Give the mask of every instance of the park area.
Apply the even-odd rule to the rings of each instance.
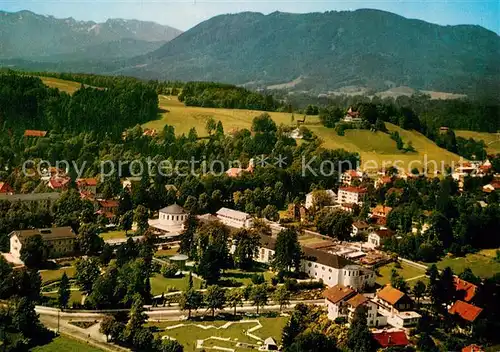
[[[261,345],[265,339],[272,337],[279,345],[281,340],[281,332],[288,319],[287,317],[259,317],[230,321],[225,320],[203,321],[179,321],[156,323],[152,324],[158,331],[157,333],[163,338],[171,338],[179,341],[184,347],[184,352],[189,352],[199,350],[203,348],[221,350],[225,348],[228,351],[233,350],[239,352],[252,350],[249,348]]]
[[[427,284],[428,280],[425,275],[426,271],[423,269],[416,266],[411,265],[404,262],[400,262],[400,267],[397,267],[395,263],[390,263],[385,265],[378,268],[378,273],[376,283],[383,286],[391,282],[391,278],[392,270],[395,269],[400,276],[407,281],[410,286],[412,286],[420,280]]]
[[[455,257],[449,256],[445,257],[435,264],[441,270],[449,266],[453,271],[457,275],[463,272],[467,267],[471,269],[474,274],[482,278],[488,278],[500,273],[500,262],[496,261],[495,258],[497,249],[485,249],[478,252],[469,254],[463,257]]]
[[[74,340],[64,336],[60,336],[55,338],[49,343],[45,345],[36,347],[30,350],[32,352],[55,352],[53,351],[62,352],[101,352],[102,350],[98,348],[89,345],[85,343]]]

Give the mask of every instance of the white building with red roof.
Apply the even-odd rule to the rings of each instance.
[[[338,191],[337,198],[337,203],[342,204],[346,203],[353,204],[362,205],[364,200],[367,193],[367,189],[363,187],[354,187],[351,186],[347,187],[340,187]]]

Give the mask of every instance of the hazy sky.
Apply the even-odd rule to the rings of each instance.
[[[210,0],[206,1],[194,0],[189,1],[183,0],[0,0],[0,10],[15,11],[26,9],[40,14],[53,15],[60,18],[71,17],[80,20],[104,21],[109,18],[120,18],[148,20],[186,30],[204,20],[218,14],[252,11],[267,13],[277,11],[301,13],[310,12],[322,12],[332,10],[352,10],[362,8],[374,8],[393,12],[409,18],[416,18],[443,25],[452,24],[477,24],[494,31],[500,34],[500,0],[449,0],[396,0],[362,1],[325,1],[311,0],[289,1],[246,1]]]

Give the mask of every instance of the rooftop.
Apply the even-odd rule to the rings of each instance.
[[[47,133],[47,131],[35,130],[25,130],[24,135],[26,137],[45,137]]]
[[[72,239],[76,238],[76,234],[73,232],[72,228],[68,226],[69,227],[57,227],[53,228],[37,229],[17,230],[10,233],[10,237],[16,235],[22,240],[23,240],[36,235],[39,235],[45,240],[65,239],[72,238]]]
[[[476,293],[477,289],[477,286],[473,284],[459,278],[460,277],[454,276],[454,281],[455,287],[457,291],[464,291],[464,296],[463,300],[466,302],[470,302],[474,297]]]
[[[227,217],[243,221],[251,218],[251,215],[247,214],[247,213],[227,208],[224,207],[220,209],[215,213],[219,216]]]
[[[327,289],[323,292],[323,296],[329,301],[335,304],[349,297],[351,297],[356,294],[356,291],[349,287],[346,287],[342,285],[336,285]]]
[[[185,210],[180,206],[178,204],[175,203],[173,204],[159,210],[160,213],[175,214],[187,214]]]
[[[394,346],[405,346],[409,344],[409,341],[404,331],[395,331],[389,332],[386,331],[382,332],[377,332],[372,334],[377,343],[383,348]]]
[[[404,293],[389,285],[387,285],[379,291],[377,292],[377,296],[381,299],[391,304],[391,305],[395,305],[399,300],[405,296],[405,294]]]
[[[463,319],[470,322],[474,322],[478,316],[479,316],[483,309],[475,306],[473,305],[460,300],[457,300],[448,311],[451,315],[456,314],[462,318]]]
[[[339,191],[343,191],[353,193],[366,193],[367,191],[367,189],[362,187],[341,187],[340,186]]]

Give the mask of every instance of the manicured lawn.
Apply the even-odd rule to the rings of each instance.
[[[157,274],[150,278],[151,287],[151,291],[153,295],[160,295],[164,293],[175,291],[181,291],[187,289],[189,279],[188,274],[181,278],[164,278],[161,274]],[[201,285],[201,280],[193,276],[193,283],[195,289],[199,289]]]
[[[71,293],[69,302],[69,306],[71,306],[72,303],[76,303],[80,304],[82,300],[82,293],[79,291],[75,290],[71,290]],[[49,293],[42,293],[44,296],[49,297],[56,299],[58,298],[58,293],[56,292],[53,292]],[[54,289],[57,290],[57,288]]]
[[[270,284],[271,279],[274,275],[273,273],[264,269],[253,271],[244,271],[236,269],[232,269],[224,271],[223,276],[220,278],[223,280],[233,280],[239,282],[243,285],[248,285],[252,283],[251,279],[254,274],[260,274],[264,275],[264,279]]]
[[[116,230],[118,231],[111,231],[99,234],[104,241],[112,239],[120,239],[127,238],[126,234],[125,236],[125,231],[121,230]],[[129,231],[129,234],[133,233],[131,232],[133,231]]]
[[[255,320],[259,321],[262,327],[252,332],[252,334],[264,340],[268,337],[273,337],[279,344],[283,327],[286,323],[288,318],[281,317],[275,318],[262,318],[250,319],[243,323],[235,322],[226,328],[220,328],[228,321],[218,320],[208,322],[188,321],[184,321],[157,323],[151,324],[163,330],[158,333],[163,336],[165,335],[177,339],[184,347],[184,351],[189,352],[196,350],[196,340],[206,339],[212,336],[224,338],[230,338],[234,343],[228,342],[221,342],[214,340],[208,340],[205,347],[216,346],[230,348],[236,348],[237,351],[244,351],[247,349],[237,349],[234,344],[238,342],[257,344],[258,341],[246,335],[245,332],[259,324]],[[174,326],[180,324],[186,324],[183,326],[168,330],[164,330],[168,326]],[[195,325],[220,327],[218,329],[214,328],[208,329],[201,328]]]
[[[496,249],[486,249],[488,250],[483,250],[476,253],[466,255],[465,257],[446,257],[436,263],[436,264],[439,269],[443,269],[449,266],[457,275],[464,271],[464,269],[468,267],[472,270],[474,274],[483,278],[488,278],[500,272],[500,263],[494,261],[495,253]]]
[[[71,339],[65,336],[59,336],[54,339],[48,344],[41,346],[37,346],[29,351],[36,352],[55,352],[53,351],[62,352],[98,352],[102,351],[102,350],[79,341]]]
[[[165,257],[165,256],[169,257],[178,254],[178,251],[179,247],[171,247],[173,248],[166,249],[162,249],[155,252],[154,256],[159,257]]]
[[[65,272],[69,279],[75,276],[75,267],[66,267],[64,268],[53,270],[45,270],[40,272],[41,277],[42,279],[42,283],[44,283],[48,281],[59,279],[61,278],[64,272]]]
[[[402,262],[401,264],[401,268],[396,268],[397,272],[406,280],[414,278],[425,274],[425,270],[416,267]],[[395,263],[390,263],[383,266],[378,269],[380,276],[377,277],[376,282],[381,285],[385,285],[390,283],[391,274],[394,267],[395,269]],[[422,278],[415,279],[408,281],[411,286],[415,284],[419,280],[424,282],[428,281],[426,277],[420,277]]]

